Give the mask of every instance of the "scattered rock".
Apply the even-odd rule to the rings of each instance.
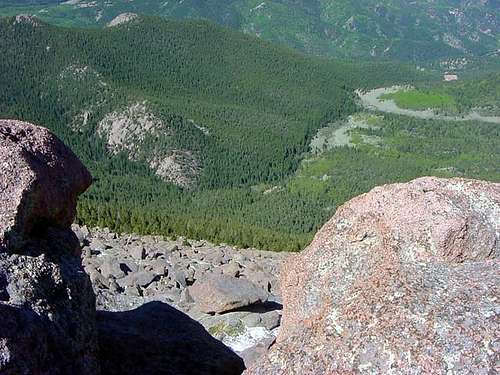
[[[240,266],[237,262],[231,261],[230,262],[220,267],[222,274],[233,277],[237,277],[240,275],[240,271],[241,267]]]
[[[179,288],[185,288],[187,285],[186,278],[186,272],[178,266],[176,264],[172,269],[172,273],[173,279],[177,284],[178,289]]]
[[[103,252],[107,249],[107,247],[102,240],[93,238],[95,239],[92,239],[89,245],[90,248],[93,253],[97,255]]]
[[[267,312],[260,315],[261,322],[263,326],[269,330],[272,330],[280,326],[281,318],[281,312],[277,310],[273,310],[268,312]]]
[[[260,341],[256,344],[246,349],[239,353],[240,357],[242,358],[247,368],[251,367],[253,365],[258,365],[259,361],[266,355],[270,347],[275,341],[275,337],[270,337]]]
[[[165,275],[168,264],[165,259],[156,259],[150,263],[149,267],[152,273],[157,276],[161,276]]]
[[[144,259],[146,254],[145,251],[144,247],[141,245],[134,245],[136,246],[129,247],[128,250],[133,259],[141,260]]]
[[[117,280],[117,284],[122,288],[131,287],[147,287],[156,277],[154,273],[145,271],[140,271],[138,272],[132,273],[122,278]]]
[[[87,239],[89,235],[89,232],[86,226],[81,227],[77,225],[73,224],[71,227],[77,238],[81,247],[83,247],[86,243]]]
[[[134,273],[139,271],[139,267],[135,262],[135,261],[128,259],[123,259],[119,261],[119,266],[122,271],[126,273],[124,274]]]
[[[498,359],[499,284],[500,222],[500,184],[461,179],[421,178],[405,184],[396,184],[379,187],[346,203],[320,231],[306,250],[288,261],[283,270],[281,283],[284,305],[282,326],[277,342],[263,360],[249,369],[245,374],[336,374],[353,373],[364,374],[387,373],[493,373]]]
[[[263,289],[269,292],[271,292],[273,288],[273,284],[275,283],[276,277],[264,271],[254,269],[249,272],[244,272],[245,278],[249,280],[256,285],[260,286]]]
[[[193,303],[194,301],[189,292],[189,289],[187,288],[183,290],[182,291],[180,297],[180,302],[183,303]]]
[[[110,257],[106,257],[103,261],[100,267],[100,271],[103,277],[107,279],[111,278],[118,279],[122,278],[126,275],[125,274],[124,270],[120,267],[120,265],[117,261],[117,260]],[[88,273],[88,268],[87,271]]]
[[[97,296],[98,309],[104,311],[126,311],[154,301],[168,303],[201,323],[209,333],[233,349],[240,356],[245,349],[248,357],[252,351],[253,346],[258,353],[270,338],[274,341],[281,316],[281,305],[277,303],[259,303],[244,307],[243,311],[226,312],[221,315],[214,315],[201,311],[190,293],[190,287],[214,274],[226,273],[229,278],[245,277],[253,272],[268,272],[273,275],[272,285],[276,285],[281,264],[289,254],[260,251],[248,249],[240,250],[224,245],[216,246],[205,241],[188,240],[182,237],[176,241],[154,236],[118,235],[105,229],[92,228],[86,238],[86,242],[100,244],[101,253],[85,251],[83,255],[86,269],[92,276],[94,290]],[[132,258],[130,247],[144,248],[146,256],[140,259]],[[135,274],[145,272],[149,276],[139,283]],[[254,285],[259,290],[258,294],[267,295],[267,289]],[[271,300],[281,300],[278,295],[268,295]],[[93,273],[99,269],[105,280]],[[245,271],[246,275],[240,274],[238,270]],[[75,231],[81,230],[75,225]],[[254,328],[258,330],[247,331]],[[248,284],[248,280],[242,282]]]

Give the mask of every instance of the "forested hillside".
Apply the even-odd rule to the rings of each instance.
[[[276,189],[312,197],[324,207],[329,207],[332,211],[339,205],[351,198],[376,186],[395,181],[408,181],[419,176],[468,177],[496,181],[500,181],[500,155],[499,151],[500,131],[498,124],[473,121],[463,122],[455,122],[439,120],[424,120],[403,116],[366,112],[359,112],[343,120],[335,122],[322,129],[312,142],[312,152],[302,163],[296,174]],[[325,218],[332,213],[325,214]]]
[[[431,171],[417,167],[402,175],[390,171],[393,164],[385,163],[364,169],[359,148],[340,148],[334,153],[336,174],[341,177],[326,193],[314,194],[297,179],[309,154],[309,144],[323,125],[340,121],[358,110],[354,90],[398,83],[418,84],[429,78],[413,67],[395,64],[351,64],[307,57],[269,44],[254,37],[227,30],[204,21],[177,22],[139,16],[115,27],[103,29],[75,29],[50,26],[31,16],[0,19],[0,49],[4,52],[0,64],[0,117],[22,119],[47,126],[63,139],[91,169],[96,181],[80,202],[78,219],[90,225],[107,226],[118,231],[180,235],[276,250],[296,250],[303,247],[339,203],[381,181],[397,180]],[[462,174],[498,180],[497,171],[485,167],[485,158],[475,158]],[[481,142],[456,146],[456,159],[446,159],[445,167],[452,166],[461,158],[466,147],[479,155],[483,152]],[[491,142],[498,139],[496,128],[485,128],[483,137]],[[473,127],[465,127],[456,135],[460,140],[470,137]],[[306,181],[314,193],[319,185]],[[408,139],[404,148],[412,147],[413,141]],[[398,136],[390,138],[391,143],[400,140]],[[395,160],[401,155],[388,152]],[[413,153],[425,152],[414,148]]]
[[[82,26],[105,25],[121,13],[130,12],[146,15],[157,15],[179,19],[190,18],[202,18],[278,43],[310,53],[323,56],[374,59],[397,59],[401,61],[417,61],[443,59],[460,56],[478,56],[500,48],[500,3],[496,0],[471,1],[467,0],[431,0],[419,1],[397,0],[339,0],[333,1],[317,0],[299,1],[275,0],[271,1],[253,0],[178,0],[169,1],[153,0],[132,1],[128,0],[72,0],[60,3],[52,0],[4,0],[0,5],[0,15],[34,14],[45,20],[61,25]]]

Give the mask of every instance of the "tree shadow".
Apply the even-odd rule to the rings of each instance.
[[[240,375],[245,368],[243,360],[230,349],[214,338],[197,322],[185,314],[167,304],[160,302],[149,302],[133,310],[121,312],[97,311],[97,318],[100,350],[99,354],[102,373],[110,375],[133,375],[138,374],[175,375]]]

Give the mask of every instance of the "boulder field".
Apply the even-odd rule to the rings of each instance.
[[[20,121],[0,120],[0,375],[126,374],[211,375],[262,374],[496,374],[500,355],[499,301],[500,271],[500,183],[463,179],[420,178],[410,182],[380,186],[344,204],[317,234],[309,247],[299,254],[279,254],[191,240],[115,233],[108,230],[74,225],[77,197],[91,185],[92,176],[72,152],[46,129]]]
[[[280,294],[278,288],[278,275],[282,264],[289,254],[235,248],[225,245],[214,245],[204,241],[188,240],[184,238],[170,239],[159,236],[140,236],[128,234],[117,234],[105,229],[73,225],[73,230],[81,242],[83,264],[92,281],[97,303],[97,316],[100,327],[109,332],[100,318],[109,316],[106,312],[126,312],[131,310],[144,311],[143,306],[160,302],[185,314],[202,325],[212,336],[232,349],[250,366],[264,353],[275,340],[281,318]]]

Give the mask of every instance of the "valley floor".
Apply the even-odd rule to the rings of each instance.
[[[500,124],[500,116],[486,116],[474,111],[462,116],[451,116],[439,114],[430,109],[424,110],[414,110],[401,108],[396,104],[394,100],[388,99],[379,99],[386,94],[392,94],[404,88],[400,86],[393,86],[374,89],[366,92],[357,91],[362,105],[367,109],[373,110],[377,110],[382,112],[408,116],[422,119],[426,119],[450,121],[479,121]]]

